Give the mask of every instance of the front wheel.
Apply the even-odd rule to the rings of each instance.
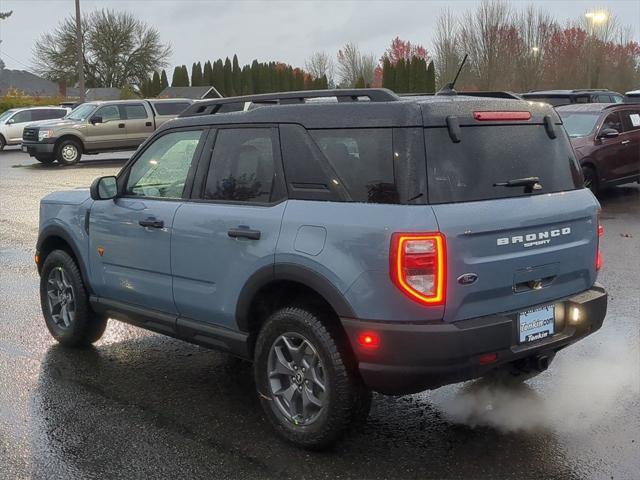
[[[1,151],[5,148],[6,144],[6,142],[3,136],[0,135],[0,151]]]
[[[57,150],[57,154],[56,158],[61,165],[68,166],[73,165],[79,162],[81,158],[82,154],[82,147],[76,140],[68,139],[69,140],[64,140],[58,145]]]
[[[331,446],[356,422],[363,420],[368,413],[371,397],[371,393],[362,383],[348,357],[348,353],[339,344],[322,321],[321,316],[303,308],[287,307],[273,313],[266,321],[257,339],[254,372],[260,400],[267,417],[280,436],[293,443],[309,449],[321,449]]]
[[[46,257],[41,271],[40,290],[41,306],[46,325],[52,336],[61,344],[72,347],[85,346],[95,342],[101,337],[105,330],[107,322],[107,318],[94,312],[89,305],[88,295],[84,285],[80,271],[73,258],[65,250],[55,250]]]

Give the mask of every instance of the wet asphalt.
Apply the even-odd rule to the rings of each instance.
[[[274,437],[255,396],[250,365],[229,356],[111,321],[104,337],[92,349],[70,350],[57,346],[45,328],[38,301],[38,278],[32,258],[37,232],[39,198],[52,191],[86,186],[97,176],[114,173],[122,166],[128,154],[91,157],[74,167],[44,167],[13,148],[0,152],[0,479],[29,478],[101,479],[112,478],[407,478],[470,479],[482,478],[639,479],[640,471],[640,185],[621,186],[602,194],[604,266],[599,279],[610,292],[609,311],[602,330],[560,353],[548,371],[516,389],[477,381],[404,397],[375,396],[368,424],[325,453],[311,453],[293,447]]]

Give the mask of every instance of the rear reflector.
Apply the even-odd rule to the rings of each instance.
[[[445,237],[440,232],[434,233],[394,233],[391,238],[390,259],[390,272],[393,283],[404,293],[417,302],[428,305],[442,305],[445,301],[446,277],[446,262]]]
[[[475,111],[474,114],[474,119],[480,121],[510,121],[529,120],[531,117],[531,113],[527,111]]]
[[[490,354],[485,354],[481,356],[480,355],[479,361],[480,365],[484,365],[492,363],[496,361],[497,359],[497,354],[495,353],[488,353]]]
[[[602,225],[600,223],[599,218],[599,214],[598,216],[597,238],[597,243],[596,264],[596,271],[600,270],[602,265],[602,258],[600,248],[600,237],[604,234],[604,230]]]
[[[362,347],[369,348],[373,349],[378,347],[380,343],[379,337],[376,333],[372,332],[361,333],[358,337],[358,342]]]

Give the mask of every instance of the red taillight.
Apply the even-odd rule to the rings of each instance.
[[[398,288],[414,300],[427,305],[440,305],[445,302],[446,278],[446,250],[445,237],[440,232],[434,233],[394,233],[391,238],[390,265],[391,279]]]
[[[481,356],[480,355],[479,361],[480,365],[486,365],[494,362],[497,361],[497,354],[495,353],[488,353],[490,354],[485,354]]]
[[[380,343],[379,337],[376,333],[370,332],[361,333],[358,337],[358,342],[362,347],[369,348],[373,349],[378,347]]]
[[[529,120],[531,117],[531,113],[527,111],[475,111],[474,114],[474,119],[480,121],[510,121]]]
[[[597,243],[596,264],[596,271],[600,270],[602,265],[602,258],[600,248],[600,237],[604,234],[604,230],[602,225],[600,223],[599,218],[598,216],[597,238]]]

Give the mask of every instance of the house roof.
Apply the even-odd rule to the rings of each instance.
[[[86,90],[85,97],[86,101],[107,100],[119,100],[121,95],[121,90],[118,88],[90,88]]]
[[[20,70],[0,69],[0,94],[4,94],[10,89],[16,89],[30,96],[55,96],[59,94],[59,86],[55,83],[40,77],[28,71]]]
[[[158,96],[158,98],[180,98],[199,99],[220,98],[223,96],[212,86],[196,86],[194,87],[166,87]]]

